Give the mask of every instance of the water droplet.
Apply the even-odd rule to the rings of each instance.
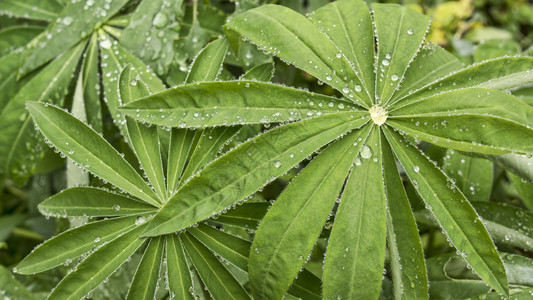
[[[70,155],[74,154],[74,150],[70,149],[69,151],[68,149],[68,152]]]
[[[393,81],[397,81],[399,78],[397,74],[393,74],[391,77],[392,82]]]
[[[94,240],[95,243],[101,242],[99,241],[102,240],[98,237],[97,236]]]
[[[113,208],[114,210],[119,211],[121,209],[120,205],[114,205]]]
[[[104,48],[105,49],[109,49],[111,48],[111,44],[110,40],[106,39],[100,42],[100,47]]]
[[[391,62],[387,59],[384,59],[382,62],[382,63],[384,66],[388,66],[390,63]]]
[[[354,87],[355,91],[360,92],[362,91],[362,89],[361,85],[355,85]]]
[[[407,34],[412,35],[414,32],[412,28],[410,28],[407,30]]]
[[[417,165],[413,166],[413,171],[417,173],[418,173],[420,169],[419,166],[415,166]]]
[[[367,144],[363,145],[361,150],[360,153],[361,157],[365,159],[368,159],[372,157],[372,150]]]
[[[135,225],[139,226],[140,225],[144,224],[146,222],[146,218],[142,216],[141,216],[137,218],[135,222]]]
[[[342,54],[340,52],[336,54],[336,57],[340,59],[342,56]]]
[[[277,160],[274,162],[274,167],[277,168],[281,167],[282,164],[281,161]]]
[[[346,94],[347,93],[350,91],[348,87],[344,87],[342,90],[342,92]]]
[[[326,80],[331,81],[332,79],[333,78],[329,75],[327,75],[326,78]]]
[[[152,23],[155,27],[160,28],[161,28],[167,25],[168,23],[168,17],[165,13],[159,12],[154,16],[153,23]]]

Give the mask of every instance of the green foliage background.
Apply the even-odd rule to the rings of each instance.
[[[322,205],[326,220],[315,229],[320,237],[300,250],[280,241],[280,248],[300,262],[282,266],[276,271],[261,267],[266,255],[257,248],[275,240],[265,225],[255,241],[256,228],[275,199],[279,200],[263,221],[268,225],[295,209],[288,204],[291,199],[336,199],[338,195],[320,195],[290,188],[307,174],[324,174],[331,161],[338,161],[335,171],[341,174],[325,184],[341,191],[346,173],[336,152],[344,148],[339,142],[314,154],[325,142],[312,142],[313,131],[300,142],[312,150],[297,157],[299,164],[285,161],[277,173],[246,194],[213,210],[215,219],[196,223],[212,216],[179,216],[182,224],[165,226],[161,216],[172,217],[184,207],[169,205],[150,223],[153,214],[183,186],[191,186],[187,179],[205,168],[204,173],[221,166],[224,159],[213,160],[231,149],[245,149],[256,134],[298,127],[284,122],[299,120],[315,108],[283,105],[277,108],[302,117],[261,120],[265,99],[240,103],[226,113],[233,118],[242,115],[251,119],[225,123],[190,117],[184,125],[171,123],[168,115],[158,121],[143,118],[136,108],[153,109],[158,113],[165,100],[176,96],[168,88],[189,84],[177,89],[189,93],[193,102],[177,108],[176,114],[203,106],[224,106],[202,94],[214,88],[245,95],[244,85],[273,102],[284,97],[334,104],[334,108],[359,109],[352,103],[341,98],[342,87],[337,89],[311,70],[305,72],[268,52],[256,47],[261,41],[239,23],[249,10],[274,3],[307,15],[330,2],[325,0],[291,1],[242,0],[238,1],[171,1],[159,0],[129,1],[1,0],[0,5],[0,179],[0,296],[16,299],[43,299],[66,276],[50,298],[83,297],[98,299],[189,298],[192,293],[202,299],[280,298],[288,290],[286,298],[320,299],[324,259],[326,275],[332,273],[324,254],[343,256],[344,252],[327,247],[334,223],[327,203]],[[476,269],[475,258],[467,264],[442,231],[432,215],[425,208],[419,180],[412,180],[424,162],[405,165],[388,180],[405,187],[405,202],[413,211],[420,240],[411,263],[402,263],[399,254],[384,248],[385,226],[409,229],[408,221],[392,226],[391,216],[382,215],[384,228],[374,227],[363,241],[376,244],[375,264],[384,267],[368,269],[366,280],[354,280],[358,290],[350,295],[371,298],[424,298],[424,287],[414,289],[423,295],[403,294],[409,281],[398,277],[402,270],[426,265],[430,298],[451,299],[500,296],[495,291],[511,293],[516,299],[528,299],[532,290],[533,214],[533,163],[530,155],[533,138],[531,134],[511,148],[515,153],[486,149],[473,156],[435,142],[428,135],[407,138],[450,176],[449,181],[469,200],[501,255],[501,262],[481,273]],[[436,1],[366,1],[403,4],[411,14],[418,12],[433,18],[425,41],[438,44],[454,55],[442,54],[442,60],[454,62],[443,74],[469,64],[504,56],[533,55],[533,5],[525,0],[484,0]],[[117,260],[118,271],[94,257],[77,266],[89,250],[113,251],[101,233],[112,226],[94,225],[95,236],[88,235],[84,223],[120,216],[126,225],[151,223],[152,238],[137,240],[143,226],[120,237],[123,247],[132,251]],[[495,110],[512,112],[528,110],[533,104],[532,80],[526,80],[529,85],[508,84],[510,94],[493,92],[515,104],[497,108],[498,100],[491,101]],[[39,244],[58,234],[65,236],[80,229],[87,241],[72,240],[47,254],[51,262],[38,258],[19,264]],[[85,267],[106,272],[94,276],[104,283],[79,289],[75,272]],[[339,115],[322,124],[310,123],[317,134],[330,128],[333,121],[344,127],[350,120]],[[345,141],[367,135],[375,141],[384,137],[373,127],[349,134]],[[151,94],[161,95],[150,99],[154,106],[116,108]],[[79,153],[89,153],[102,161],[102,166],[84,162]],[[331,291],[345,283],[333,275],[325,287]],[[392,130],[383,132],[389,140],[401,141]],[[256,80],[296,87],[304,91],[261,83]],[[75,254],[58,255],[57,250],[77,249]],[[396,120],[398,128],[409,133],[409,125]],[[404,153],[403,160],[418,153],[414,147]],[[430,46],[422,51],[442,53],[440,47]],[[175,296],[164,288],[170,285],[170,290],[191,292]],[[427,188],[440,185],[437,179],[429,178]],[[121,233],[115,230],[107,236],[109,242]],[[245,203],[228,210],[231,206],[249,196]],[[314,224],[300,221],[304,231]],[[401,150],[379,146],[387,153]],[[181,266],[165,273],[166,265]],[[41,101],[28,106],[31,116],[25,106],[26,101]],[[484,73],[488,80],[495,71],[490,69]],[[410,218],[411,212],[404,210],[401,218]],[[531,116],[526,116],[523,123],[531,126]],[[526,60],[522,72],[532,70]],[[157,285],[141,285],[152,278]],[[54,148],[45,143],[38,127]],[[288,148],[275,150],[289,156]],[[241,34],[252,42],[239,42]],[[370,185],[367,193],[380,193]],[[214,125],[239,125],[231,127],[205,127]],[[396,169],[395,161],[387,161],[389,167]],[[259,266],[248,270],[248,261]],[[241,83],[222,83],[239,78]],[[368,167],[365,176],[372,176],[372,168]],[[163,125],[146,127],[145,122]],[[47,124],[57,124],[53,132]],[[181,153],[179,159],[168,153]],[[328,104],[320,112],[328,113]],[[110,174],[118,170],[119,178]]]

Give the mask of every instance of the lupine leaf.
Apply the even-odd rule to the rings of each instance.
[[[129,1],[125,0],[113,1],[104,5],[105,0],[95,0],[92,5],[88,5],[85,1],[75,2],[69,2],[57,17],[49,25],[34,47],[30,48],[30,51],[19,71],[19,75],[24,75],[42,65],[58,55],[67,49],[73,46],[90,34],[95,28],[110,18]],[[46,37],[47,33],[51,38]]]
[[[302,299],[317,300],[322,300],[321,291],[321,280],[311,272],[304,268],[300,273],[288,292],[289,295],[293,295]]]
[[[405,191],[400,177],[397,171],[396,163],[391,149],[383,136],[381,148],[383,159],[383,170],[387,170],[383,174],[388,209],[387,220],[387,244],[389,252],[395,299],[428,299],[428,284],[423,250],[415,220]]]
[[[4,174],[14,179],[17,183],[22,184],[31,174],[36,163],[43,155],[43,146],[39,134],[34,130],[32,121],[24,107],[25,100],[43,101],[60,104],[63,100],[67,92],[66,88],[72,80],[72,75],[81,56],[84,45],[80,44],[65,53],[47,66],[28,82],[6,106],[2,111],[0,117],[0,126],[2,130],[0,137],[0,165]]]
[[[466,67],[425,86],[409,95],[394,101],[397,102],[411,102],[416,100],[430,97],[444,92],[467,88],[484,88],[506,90],[515,88],[533,82],[533,72],[529,71],[533,68],[533,57],[505,57],[491,60],[470,66]]]
[[[337,113],[322,116],[276,128],[247,142],[213,162],[185,184],[165,205],[150,223],[145,235],[157,235],[181,230],[197,222],[213,216],[224,209],[242,200],[263,186],[290,169],[296,164],[325,144],[335,139],[349,131],[364,124],[367,120],[360,117],[364,114],[354,113]]]
[[[146,202],[157,206],[158,202],[157,197],[153,191],[127,161],[102,137],[92,129],[60,108],[50,105],[34,102],[28,102],[27,106],[34,121],[39,127],[44,136],[60,151],[89,171]]]
[[[23,1],[13,0],[5,0],[0,2],[0,15],[9,15],[7,16],[22,18],[36,20],[50,21],[54,20],[59,12],[61,11],[62,7],[57,1],[53,0],[27,0]]]
[[[143,202],[130,198],[124,195],[117,194],[110,191],[91,187],[77,187],[68,189],[56,194],[39,204],[38,208],[43,215],[58,217],[67,216],[71,217],[82,216],[98,217],[115,216],[121,216],[146,213],[148,211],[155,210],[156,208]]]
[[[300,120],[315,115],[331,113],[355,108],[349,102],[331,97],[290,88],[275,84],[252,81],[239,81],[226,82],[209,82],[184,85],[158,93],[123,106],[119,110],[133,118],[153,124],[175,127],[204,127],[211,126],[266,123]]]
[[[251,229],[257,228],[258,223],[262,220],[268,209],[271,204],[264,202],[246,202],[239,206],[217,217],[214,221],[219,223]]]
[[[533,183],[526,180],[512,173],[508,173],[508,175],[510,179],[515,187],[522,201],[527,208],[531,211],[533,211]]]
[[[363,144],[358,142],[358,138],[365,139],[371,126],[366,126],[364,130],[360,130],[349,134],[330,146],[309,164],[291,183],[278,198],[262,221],[254,238],[250,259],[250,268],[249,273],[253,295],[258,299],[280,299],[288,289],[304,264],[314,245],[340,193],[348,173]]]
[[[508,153],[510,154],[498,155],[489,155],[485,157],[493,161],[502,166],[506,169],[523,178],[533,183],[533,158],[526,155],[522,155],[514,154]]]
[[[27,299],[29,300],[38,299],[38,297],[30,292],[26,286],[17,280],[10,271],[5,268],[4,266],[0,265],[0,289],[3,299]]]
[[[250,299],[249,295],[239,283],[216,257],[201,243],[189,234],[187,233],[182,235],[182,241],[189,256],[200,276],[208,288],[210,294],[216,299],[233,299],[237,300],[246,299]]]
[[[391,111],[387,123],[392,126],[436,145],[468,152],[477,152],[487,154],[501,154],[513,151],[529,153],[533,152],[533,144],[527,142],[533,133],[533,109],[518,99],[501,91],[484,89],[465,89],[442,94],[416,102],[410,102],[409,104]]]
[[[382,179],[382,159],[380,135],[378,127],[372,124],[372,130],[367,139],[360,141],[363,145],[348,178],[342,195],[328,243],[327,252],[324,265],[323,282],[323,298],[328,299],[374,299],[379,296],[382,279],[386,241],[386,214],[384,185]]]
[[[66,231],[58,235],[42,244],[17,265],[16,272],[22,274],[31,274],[41,272],[50,269],[66,262],[70,262],[81,255],[106,242],[108,242],[116,238],[120,235],[134,228],[137,217],[134,216],[130,217],[116,218],[94,222],[75,228]]]
[[[243,80],[250,80],[267,81],[271,80],[272,77],[274,72],[274,64],[271,62],[267,63],[266,63],[256,66],[245,73],[240,79]]]
[[[150,239],[148,245],[145,250],[134,277],[127,295],[127,299],[138,299],[151,300],[155,298],[155,296],[159,279],[165,244],[165,238],[161,236]]]
[[[139,248],[145,243],[146,239],[139,239],[138,236],[144,227],[143,224],[139,226],[99,248],[74,268],[75,269],[62,279],[47,299],[79,299],[83,297],[111,275],[117,269]]]
[[[351,87],[357,92],[361,89],[365,90],[372,99],[375,93],[374,70],[374,41],[372,33],[373,29],[372,19],[368,8],[364,2],[351,0],[343,0],[334,2],[318,9],[312,14],[307,17],[326,34],[346,58],[357,72],[356,73],[363,86],[355,87]]]
[[[370,106],[370,96],[365,92],[354,92],[355,85],[361,86],[361,83],[347,59],[317,26],[313,24],[303,16],[283,6],[271,5],[264,5],[233,17],[231,21],[224,26],[226,32],[229,36],[230,45],[235,48],[236,32],[258,46],[303,70],[335,88],[363,106]]]
[[[17,70],[23,56],[23,52],[15,52],[4,56],[0,58],[0,89],[3,91],[0,95],[0,115],[11,99],[16,95],[22,85],[27,82],[27,77],[20,80],[16,80]]]
[[[449,179],[444,173],[435,166],[413,146],[408,144],[396,133],[387,128],[385,132],[387,139],[418,193],[426,204],[427,209],[431,212],[455,248],[472,267],[481,278],[499,292],[508,294],[508,286],[503,264],[487,231],[476,213],[463,194],[456,188],[451,188],[446,185]]]
[[[227,39],[222,38],[212,42],[201,51],[195,59],[187,76],[186,81],[188,83],[207,81],[211,81],[216,79],[221,70],[223,61],[226,55],[228,47]]]
[[[166,235],[166,253],[167,263],[168,281],[171,298],[187,300],[192,300],[196,298],[192,294],[193,289],[191,275],[180,237],[172,234],[173,235]]]
[[[423,41],[429,26],[429,17],[416,12],[408,7],[397,5],[373,3],[373,11],[378,49],[376,83],[376,102],[381,101],[387,104],[402,80],[410,62],[411,62],[417,53]]]

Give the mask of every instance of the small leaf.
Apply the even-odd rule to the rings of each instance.
[[[0,30],[0,57],[6,55],[15,51],[16,50],[26,46],[28,42],[32,40],[36,36],[44,30],[44,28],[39,26],[23,25],[18,26],[11,26]],[[1,11],[1,6],[6,2],[0,2],[0,9]],[[16,2],[21,3],[20,0]]]
[[[166,253],[167,263],[168,281],[171,299],[176,299],[191,300],[195,299],[192,293],[193,289],[191,275],[182,244],[180,236],[172,234],[170,235],[166,235]]]
[[[379,296],[383,272],[386,241],[386,219],[385,196],[382,173],[382,159],[380,135],[377,126],[372,125],[372,130],[361,148],[360,157],[354,164],[347,181],[342,195],[328,243],[327,252],[324,264],[323,283],[323,298],[328,299],[375,299]]]
[[[136,251],[145,243],[146,239],[139,239],[138,236],[145,226],[141,225],[128,232],[99,248],[85,259],[78,265],[65,277],[64,277],[47,298],[52,300],[59,299],[71,300],[78,299],[83,297],[106,279],[117,269]]]
[[[40,299],[36,295],[32,294],[32,292],[24,285],[15,278],[12,273],[8,270],[2,265],[0,265],[0,283],[1,291],[0,293],[5,300],[12,299],[29,299],[27,300]]]
[[[269,62],[254,67],[241,76],[240,80],[248,80],[267,81],[271,80],[271,79],[274,74],[274,63],[270,62]]]
[[[236,207],[221,215],[217,217],[215,221],[219,223],[250,229],[255,229],[263,218],[271,204],[264,202],[246,202],[241,205]]]
[[[419,13],[405,6],[373,3],[373,11],[378,49],[378,55],[376,65],[377,70],[376,79],[376,102],[381,101],[387,104],[400,83],[403,79],[406,71],[410,63],[418,52],[424,40],[429,24],[429,17]]]
[[[160,270],[163,256],[165,238],[160,236],[160,237],[151,238],[139,264],[127,295],[127,299],[140,299],[151,300],[155,298],[158,283],[160,274]]]
[[[366,138],[371,126],[365,126],[365,128],[349,134],[333,144],[325,150],[307,166],[289,185],[281,194],[262,221],[255,235],[250,256],[250,267],[249,274],[253,296],[258,299],[279,299],[284,295],[305,263],[339,195],[351,167],[363,144],[358,142],[358,138]]]
[[[75,228],[66,231],[45,242],[38,247],[16,266],[16,272],[22,274],[32,274],[44,271],[65,263],[69,263],[81,255],[106,242],[111,241],[119,236],[119,235],[129,231],[134,228],[137,217],[125,217],[121,218],[116,218],[94,222]]]
[[[437,221],[445,234],[456,249],[471,266],[474,271],[486,282],[501,293],[508,294],[508,286],[503,264],[487,231],[475,211],[461,192],[455,187],[449,187],[450,179],[427,158],[421,154],[419,150],[402,139],[398,134],[387,128],[384,132],[393,150],[414,186],[417,192],[426,204],[426,208],[430,211]]]
[[[44,136],[49,139],[57,149],[89,171],[146,202],[153,205],[158,205],[158,201],[157,197],[151,189],[136,171],[107,141],[92,129],[66,112],[59,108],[54,106],[35,102],[28,102],[27,107],[35,122],[39,127]]]
[[[188,254],[202,280],[207,287],[210,294],[216,299],[233,299],[238,300],[251,298],[240,284],[224,266],[205,246],[189,234],[185,233],[181,235],[183,243]]]
[[[102,115],[100,101],[101,94],[99,85],[100,81],[100,74],[98,68],[98,42],[96,32],[90,36],[88,47],[85,54],[81,72],[83,80],[83,92],[84,106],[86,117],[86,121],[98,132],[102,132]]]
[[[56,194],[39,204],[38,208],[41,213],[46,216],[63,217],[67,216],[71,217],[82,216],[98,217],[121,216],[145,213],[149,211],[155,210],[155,207],[131,198],[102,189],[90,187],[76,187],[68,189]]]
[[[269,123],[300,120],[314,116],[346,110],[353,110],[354,106],[348,102],[336,98],[294,89],[275,84],[252,81],[232,81],[230,82],[207,82],[184,85],[161,92],[125,105],[119,109],[123,113],[139,120],[153,124],[174,127],[192,127],[227,126],[242,124],[248,124]]]
[[[242,200],[277,177],[289,170],[296,164],[325,144],[351,130],[363,125],[367,120],[360,117],[364,114],[353,112],[331,114],[318,117],[276,128],[245,143],[219,158],[205,168],[182,187],[165,205],[150,223],[148,229],[143,235],[147,236],[173,232],[183,229],[195,223],[215,215],[226,208]]]
[[[228,46],[227,39],[221,38],[212,42],[203,49],[197,56],[192,64],[185,82],[190,83],[215,80],[222,69],[222,64],[227,52]]]

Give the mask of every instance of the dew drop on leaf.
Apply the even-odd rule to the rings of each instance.
[[[281,167],[282,164],[281,161],[277,160],[274,162],[274,167],[278,168]]]
[[[418,173],[420,169],[419,166],[415,166],[417,165],[413,166],[413,171],[417,173]]]
[[[367,145],[363,145],[360,152],[361,157],[365,159],[368,159],[372,157],[372,149]]]

